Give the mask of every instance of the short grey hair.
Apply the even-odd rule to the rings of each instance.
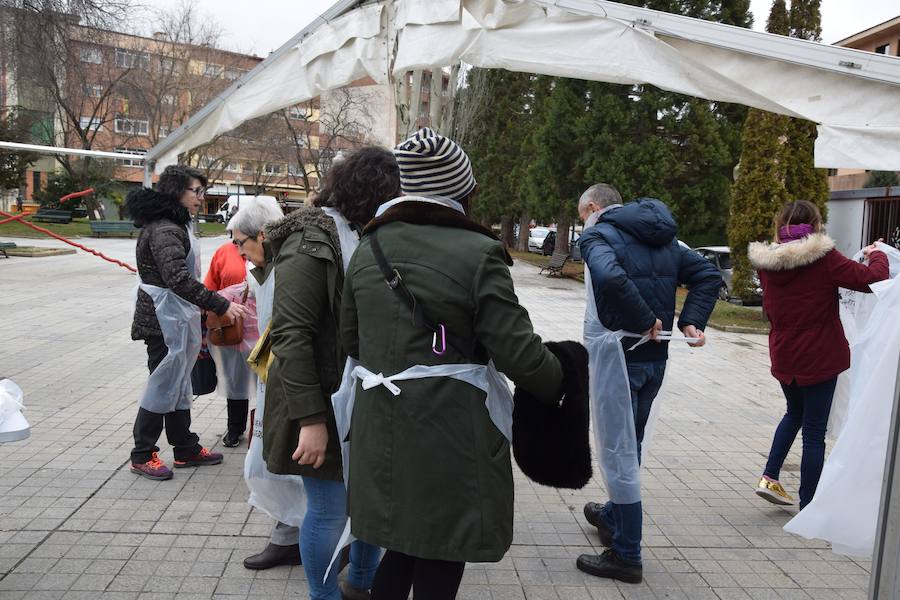
[[[583,212],[587,207],[590,202],[594,202],[598,207],[602,209],[613,205],[622,203],[622,198],[618,191],[613,186],[603,183],[598,183],[588,188],[581,196],[579,200],[578,209],[579,213]]]
[[[277,201],[271,197],[247,197],[240,200],[239,209],[228,223],[227,228],[229,232],[237,230],[246,235],[254,238],[270,224],[283,218],[284,214]]]

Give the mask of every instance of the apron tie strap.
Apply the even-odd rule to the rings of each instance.
[[[400,388],[392,382],[392,377],[386,377],[381,373],[375,374],[362,367],[357,366],[355,370],[355,375],[361,376],[363,389],[368,390],[381,385],[387,389],[395,396],[399,396],[401,392]]]

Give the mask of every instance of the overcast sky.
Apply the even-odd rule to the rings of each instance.
[[[333,4],[334,0],[243,0],[192,0],[194,4],[209,18],[219,23],[224,31],[222,45],[229,49],[254,53],[263,57],[277,48]],[[896,0],[822,0],[823,24],[823,42],[832,43],[877,24],[900,15],[900,2]],[[755,29],[763,30],[772,0],[751,0],[751,7],[755,17]],[[155,0],[154,7],[161,8],[177,5],[181,0]]]

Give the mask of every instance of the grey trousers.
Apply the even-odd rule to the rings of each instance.
[[[281,522],[276,522],[271,535],[271,543],[280,546],[288,546],[297,545],[299,542],[299,528],[285,524]]]

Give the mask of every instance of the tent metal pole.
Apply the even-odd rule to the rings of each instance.
[[[885,471],[876,541],[871,570],[869,596],[869,600],[900,600],[900,470],[900,404],[900,365],[898,365],[897,377],[894,391],[893,408],[885,466]]]

